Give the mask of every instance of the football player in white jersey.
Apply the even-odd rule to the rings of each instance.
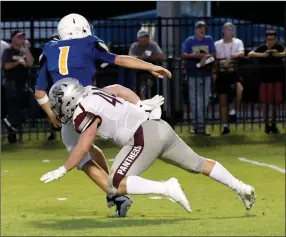
[[[71,13],[62,18],[57,27],[57,33],[50,42],[45,45],[42,56],[40,61],[41,69],[38,75],[35,91],[35,96],[38,102],[47,115],[51,123],[56,127],[61,127],[61,138],[69,153],[72,151],[78,140],[79,136],[75,131],[71,122],[62,125],[57,119],[55,115],[51,109],[47,94],[48,85],[52,84],[61,79],[67,77],[76,77],[82,85],[86,86],[93,85],[92,80],[96,72],[95,62],[99,61],[124,67],[141,70],[147,70],[155,76],[160,78],[171,77],[171,73],[165,68],[151,64],[135,58],[123,55],[116,55],[108,51],[108,48],[102,40],[92,34],[92,27],[89,23],[86,18],[78,14]],[[102,168],[107,173],[109,173],[108,166],[101,150],[95,146],[91,146],[89,151],[78,165],[78,169],[83,171],[90,179],[100,187],[102,187],[101,178],[102,175],[99,176],[99,169]],[[108,207],[115,205],[117,216],[124,217],[133,201],[127,197],[121,197],[108,195],[107,202]]]
[[[58,119],[64,123],[72,119],[76,131],[81,134],[77,144],[74,148],[69,157],[63,166],[42,176],[40,180],[46,183],[57,179],[63,176],[80,162],[92,144],[96,135],[104,139],[112,139],[114,143],[121,147],[120,152],[116,156],[108,177],[104,177],[106,185],[105,191],[108,193],[121,195],[128,194],[157,194],[166,196],[172,199],[184,207],[186,211],[190,212],[191,208],[188,201],[177,180],[174,178],[161,182],[153,181],[139,177],[139,175],[151,166],[158,156],[165,160],[192,173],[201,173],[227,186],[232,189],[239,195],[247,210],[253,207],[255,200],[255,192],[253,187],[244,183],[236,178],[222,166],[219,162],[199,156],[182,140],[166,122],[160,119],[160,107],[156,106],[152,106],[141,108],[135,105],[140,98],[130,90],[124,95],[119,95],[118,91],[112,87],[101,90],[95,87],[89,87],[85,89],[77,80],[69,78],[61,80],[54,84],[49,93],[49,96],[52,107]]]

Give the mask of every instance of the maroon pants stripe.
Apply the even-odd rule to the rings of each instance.
[[[118,188],[121,181],[125,176],[130,168],[134,163],[136,160],[140,155],[144,148],[144,141],[143,130],[141,126],[140,126],[134,135],[134,144],[130,151],[121,163],[115,172],[113,178],[113,186],[116,188]]]

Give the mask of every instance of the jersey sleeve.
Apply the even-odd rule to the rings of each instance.
[[[116,54],[110,53],[107,46],[106,45],[102,40],[95,38],[94,38],[92,42],[92,53],[95,61],[97,60],[109,63],[110,64],[114,64],[115,62]]]
[[[99,119],[100,121],[98,125],[98,127],[101,125],[102,121],[102,119],[100,115],[96,112],[96,108],[90,108],[92,107],[87,105],[92,104],[87,100],[79,104],[75,112],[73,119],[74,127],[77,133],[81,134],[82,133],[88,129],[93,123],[96,119]]]
[[[47,52],[46,52],[49,46],[49,43],[47,43],[44,48],[42,53],[39,58],[40,70],[40,71],[38,74],[37,81],[36,79],[35,89],[45,91],[47,91],[51,85],[52,81],[50,74],[48,70],[48,63],[46,55],[47,55]]]
[[[47,62],[46,57],[42,54],[40,58],[40,62],[41,68],[37,78],[35,88],[38,90],[46,91],[48,87],[48,83],[50,75],[49,74],[47,66]]]

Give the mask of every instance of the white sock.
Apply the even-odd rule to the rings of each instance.
[[[240,189],[240,180],[239,180],[236,178],[227,170],[218,162],[216,162],[209,176],[210,177],[215,180],[227,186],[236,191],[239,191]]]
[[[153,181],[139,177],[140,176],[128,176],[126,182],[126,186],[127,194],[135,194],[133,195],[142,194],[158,194],[162,195],[166,194],[166,188],[164,183],[163,182]]]

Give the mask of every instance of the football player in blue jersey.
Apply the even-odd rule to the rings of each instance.
[[[62,125],[57,119],[55,114],[51,109],[46,91],[49,85],[53,84],[59,80],[66,77],[77,78],[83,86],[93,85],[92,80],[96,72],[95,61],[100,61],[128,68],[148,71],[158,78],[171,77],[171,73],[166,69],[162,67],[154,65],[132,57],[123,55],[118,55],[108,52],[108,48],[102,40],[97,37],[92,35],[91,27],[87,20],[82,16],[77,14],[69,14],[60,20],[57,29],[58,39],[52,40],[45,45],[40,60],[41,69],[38,76],[36,85],[35,96],[38,102],[47,115],[51,123],[57,128],[61,128],[62,141],[70,153],[77,142],[79,137],[74,128],[72,122],[67,123]],[[78,170],[82,170],[104,191],[104,185],[103,176],[108,177],[109,170],[103,152],[93,144],[85,157],[78,166]],[[124,196],[107,196],[108,208],[116,204],[116,216],[125,217],[128,210],[132,203],[132,200]]]

